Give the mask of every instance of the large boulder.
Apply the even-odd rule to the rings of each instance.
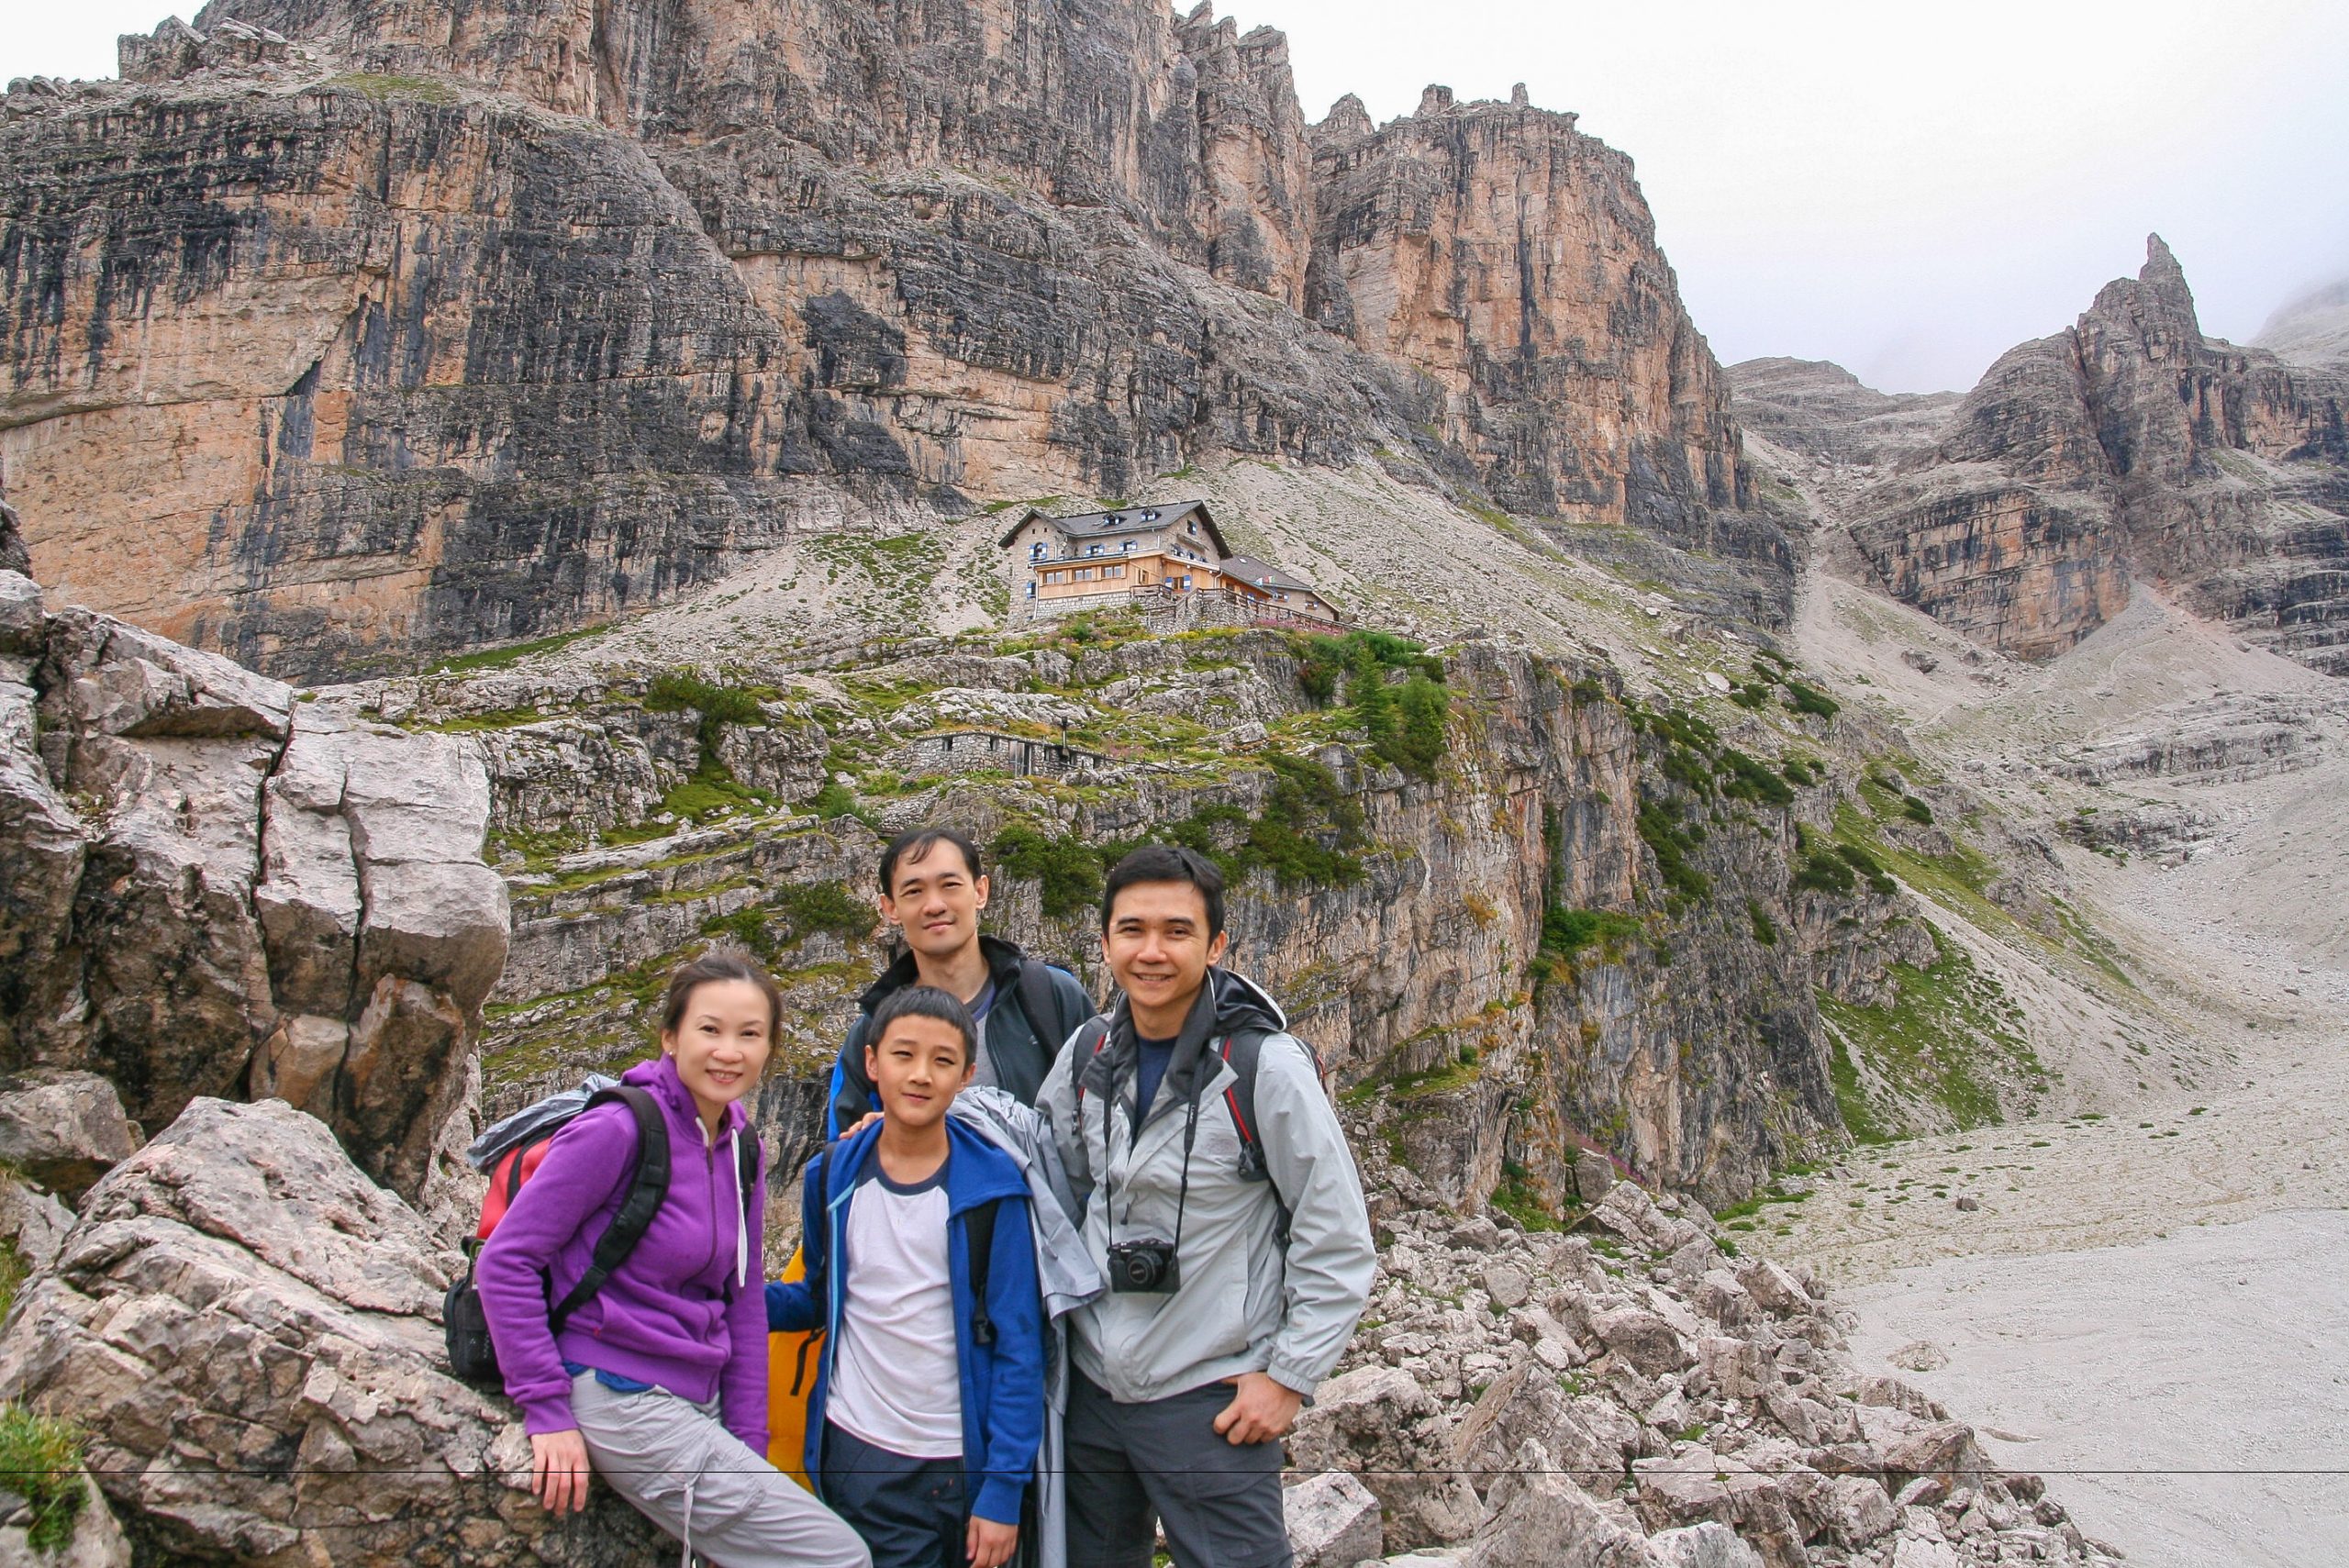
[[[136,1122],[158,1127],[196,1097],[284,1095],[327,1119],[369,1174],[414,1198],[426,1190],[462,1102],[482,1004],[504,965],[508,919],[504,884],[479,859],[490,811],[486,777],[471,740],[347,724],[234,663],[79,607],[45,611],[28,582],[0,581],[0,1073],[35,1067],[103,1074]],[[86,1166],[57,1179],[76,1187],[95,1173]]]
[[[1657,1568],[1642,1533],[1609,1517],[1587,1492],[1557,1471],[1550,1456],[1536,1444],[1529,1444],[1514,1458],[1514,1469],[1495,1485],[1487,1514],[1462,1563],[1467,1568]]]
[[[34,1069],[22,1073],[0,1075],[0,1162],[46,1188],[75,1197],[109,1167],[128,1157],[139,1146],[139,1130],[128,1119],[113,1084],[92,1073],[53,1069]]]
[[[1397,1368],[1375,1365],[1356,1368],[1320,1385],[1313,1407],[1303,1414],[1287,1447],[1291,1465],[1305,1472],[1347,1471],[1359,1474],[1378,1499],[1386,1518],[1386,1545],[1406,1550],[1463,1539],[1475,1528],[1482,1509],[1475,1492],[1453,1463],[1438,1423],[1436,1401],[1411,1375]]]
[[[1341,1470],[1319,1473],[1284,1490],[1284,1507],[1287,1535],[1294,1553],[1295,1568],[1346,1568],[1385,1555],[1379,1500],[1357,1477]]]
[[[465,1563],[470,1568],[544,1563],[604,1568],[659,1560],[674,1548],[606,1489],[584,1516],[558,1526],[527,1496],[528,1444],[513,1407],[446,1374],[436,1318],[453,1260],[415,1212],[357,1170],[322,1123],[277,1101],[243,1105],[205,1098],[91,1189],[52,1268],[23,1291],[0,1345],[0,1396],[72,1411],[89,1433],[89,1466],[145,1562],[239,1562],[276,1568]]]

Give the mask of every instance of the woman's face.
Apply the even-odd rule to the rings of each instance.
[[[743,980],[707,981],[690,992],[678,1028],[662,1035],[662,1051],[675,1060],[678,1073],[706,1118],[715,1121],[725,1106],[741,1098],[758,1084],[771,1048],[771,1022],[768,998],[757,985]]]

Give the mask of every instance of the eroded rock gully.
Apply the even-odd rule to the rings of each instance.
[[[1330,464],[1374,458],[1427,485],[1484,491],[1527,513],[1607,523],[1734,560],[1753,573],[1751,613],[1784,618],[1790,558],[1776,515],[1754,507],[1716,365],[1684,311],[1628,162],[1557,114],[1431,94],[1419,114],[1374,131],[1351,99],[1308,130],[1279,34],[1135,0],[916,6],[878,20],[853,0],[468,6],[459,26],[437,5],[241,0],[126,43],[124,83],[28,85],[0,104],[0,452],[42,576],[67,596],[282,674],[317,676],[601,620],[721,576],[790,534],[835,527],[933,529],[983,498],[1130,492],[1211,451]]]

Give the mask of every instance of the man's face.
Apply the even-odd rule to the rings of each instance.
[[[894,887],[877,902],[884,919],[900,927],[909,948],[925,957],[943,958],[960,951],[977,937],[979,914],[987,905],[989,886],[985,876],[974,878],[958,847],[942,840],[934,842],[918,855],[903,858],[894,869]]]
[[[866,1066],[885,1120],[911,1129],[926,1129],[945,1116],[955,1094],[970,1081],[974,1066],[961,1031],[944,1020],[909,1015],[892,1021],[878,1042],[866,1046]]]
[[[1118,893],[1103,939],[1104,956],[1116,981],[1138,1014],[1145,1015],[1187,1005],[1202,984],[1208,969],[1221,958],[1229,940],[1227,932],[1208,937],[1205,895],[1188,882],[1153,882],[1130,884]]]

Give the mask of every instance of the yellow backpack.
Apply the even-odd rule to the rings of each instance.
[[[807,1489],[814,1490],[805,1468],[809,1406],[821,1358],[824,1331],[820,1329],[803,1332],[771,1332],[769,1339],[770,1416],[771,1440],[767,1457],[774,1466]],[[780,1278],[788,1284],[806,1278],[804,1250],[796,1248]]]

